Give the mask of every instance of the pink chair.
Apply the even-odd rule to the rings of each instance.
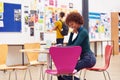
[[[79,58],[80,58],[81,53],[82,49],[80,46],[68,46],[66,47],[51,47],[49,51],[50,53],[50,55],[55,65],[56,69],[57,70],[46,70],[46,73],[53,75],[58,75],[56,76],[61,75],[73,75],[78,71],[75,71],[75,67]]]

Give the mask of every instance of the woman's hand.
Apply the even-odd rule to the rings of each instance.
[[[77,33],[79,31],[77,29],[73,29],[73,33]]]

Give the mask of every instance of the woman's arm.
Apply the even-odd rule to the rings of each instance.
[[[75,33],[71,32],[70,35],[68,42],[67,46],[68,45],[71,45],[72,43],[73,34]]]
[[[77,46],[81,45],[85,39],[88,35],[87,31],[84,30],[79,33],[78,34],[78,35],[74,42],[71,44],[69,45]]]

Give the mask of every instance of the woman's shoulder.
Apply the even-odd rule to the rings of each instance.
[[[62,21],[58,20],[54,23],[61,24],[61,22]]]
[[[87,29],[83,27],[81,27],[80,31],[83,32],[87,32],[88,33]]]
[[[88,32],[86,28],[82,28],[82,31],[81,29],[80,34],[84,35],[88,35]]]
[[[56,26],[57,26],[61,24],[61,22],[59,20],[54,23]]]
[[[86,28],[83,28],[83,31],[88,32]]]

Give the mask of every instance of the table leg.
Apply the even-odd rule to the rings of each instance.
[[[103,57],[103,44],[101,40],[101,57]]]
[[[114,55],[114,41],[112,41],[113,43],[113,57]]]
[[[52,60],[49,53],[48,53],[47,57],[48,61],[47,59],[48,63],[48,69],[52,69]],[[48,75],[47,76],[47,80],[52,80],[52,76]]]
[[[94,49],[95,55],[97,58],[97,42],[95,40],[94,45]]]
[[[22,52],[22,65],[24,65],[24,52]],[[22,49],[24,49],[24,45],[22,45]]]

